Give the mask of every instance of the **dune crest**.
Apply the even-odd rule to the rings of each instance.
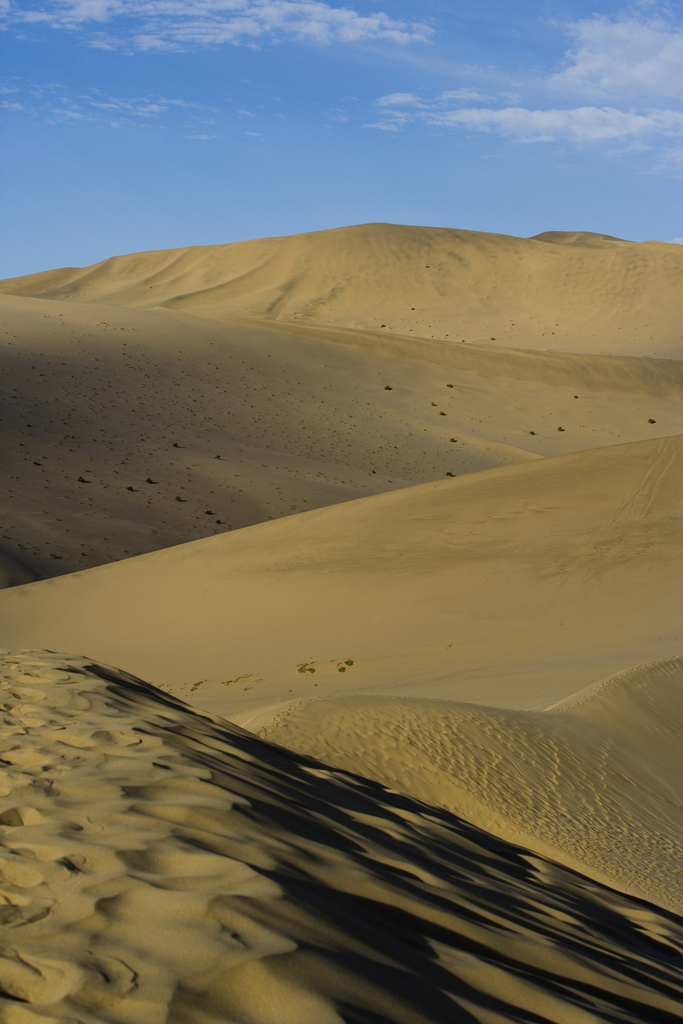
[[[637,243],[584,232],[547,232],[530,239],[472,231],[378,223],[353,226],[298,235],[117,256],[85,268],[65,268],[0,282],[0,292],[74,302],[104,303],[142,309],[160,306],[214,319],[242,316],[297,323],[381,331],[416,337],[527,349],[683,358],[680,335],[683,256],[678,245],[653,241]]]
[[[198,1024],[356,1024],[378,1020],[407,1024],[451,1024],[455,1017],[488,1023],[550,1021],[562,1024],[621,1020],[633,1024],[678,1020],[683,991],[683,919],[590,881],[518,846],[502,842],[444,812],[265,742],[222,720],[204,715],[125,673],[79,658],[44,652],[4,652],[0,670],[5,719],[1,738],[0,861],[4,939],[0,957],[0,1019],[10,1024],[76,1021],[86,1024],[161,1024],[165,1020]]]
[[[507,706],[549,703],[634,664],[669,656],[680,648],[680,499],[683,476],[683,436],[583,451],[407,488],[313,511],[0,593],[0,641],[4,646],[88,649],[101,661],[122,665],[155,682],[163,680],[197,704],[228,717],[291,700],[325,694],[363,693],[433,697]]]

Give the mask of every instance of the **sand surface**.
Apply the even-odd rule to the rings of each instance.
[[[0,760],[0,1024],[389,1024],[683,1020],[683,786],[681,782],[683,442],[682,247],[560,231],[528,239],[443,229],[364,225],[307,235],[127,256],[0,283],[1,438],[6,486],[1,499],[0,614],[2,743]]]
[[[13,294],[90,303],[99,302],[142,309],[158,305],[216,319],[235,315],[408,334],[416,336],[533,349],[682,358],[680,322],[683,312],[683,253],[678,245],[653,241],[637,243],[588,232],[547,232],[530,239],[472,231],[387,224],[368,224],[292,236],[118,256],[86,268],[66,268],[0,282],[0,289]]]
[[[0,295],[0,383],[3,392],[2,457],[6,488],[2,497],[2,546],[41,577],[53,576],[369,494],[585,448],[678,433],[683,429],[683,361],[553,353],[537,353],[362,335],[356,332],[216,322],[162,310],[137,310]]]
[[[259,732],[262,736],[340,768],[356,771],[389,787],[454,812],[494,834],[516,841],[597,876],[622,890],[683,913],[683,776],[679,759],[683,729],[683,658],[635,668],[539,712],[489,708],[472,704],[411,698],[345,697],[311,701],[281,714]]]
[[[675,655],[681,646],[683,436],[592,449],[424,484],[300,514],[0,593],[0,643],[7,647],[67,647],[129,670],[226,716],[317,695],[365,693],[447,698],[518,707],[560,699],[584,686],[638,664]]]
[[[86,1024],[361,1024],[388,1020],[403,1024],[446,1024],[461,1021],[576,1023],[678,1021],[683,994],[683,920],[601,885],[515,845],[498,840],[445,811],[267,743],[220,719],[205,716],[132,677],[81,658],[27,651],[1,657],[0,680],[3,701],[0,850],[3,944],[0,953],[0,1016],[9,1024],[45,1024],[54,1020]]]

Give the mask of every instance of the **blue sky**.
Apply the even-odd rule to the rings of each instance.
[[[81,266],[117,253],[294,233],[374,220],[447,226],[528,236],[546,230],[594,230],[633,239],[683,240],[683,5],[678,4],[551,1],[351,0],[345,5],[307,0],[0,0],[3,236],[0,277],[67,265]]]

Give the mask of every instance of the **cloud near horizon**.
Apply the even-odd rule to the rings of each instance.
[[[386,40],[399,44],[428,41],[434,30],[420,22],[395,19],[380,10],[366,16],[346,7],[334,7],[319,0],[53,0],[24,6],[0,0],[0,8],[7,22],[18,24],[47,24],[55,28],[92,30],[96,26],[107,26],[107,31],[97,30],[89,45],[109,49],[116,49],[131,43],[139,50],[182,50],[189,47],[213,47],[225,44],[254,44],[263,38],[291,38],[325,44],[333,42],[356,43],[371,40]]]
[[[497,109],[489,104],[494,98],[473,89],[447,90],[430,99],[415,93],[399,92],[380,97],[375,104],[382,119],[366,126],[396,133],[412,123],[495,134],[517,142],[569,141],[577,144],[619,139],[638,149],[658,136],[679,140],[683,137],[683,111],[667,108],[671,100],[683,98],[683,28],[656,16],[639,18],[630,15],[612,19],[597,15],[563,27],[577,43],[565,56],[563,69],[536,81],[531,76],[526,83],[516,82],[517,88],[533,98],[533,103],[524,103],[516,96],[501,94],[506,106]],[[679,161],[680,147],[662,152],[657,169],[673,168]],[[547,107],[538,103],[539,93],[551,101]],[[653,105],[655,96],[667,105]],[[590,97],[594,103],[576,103]],[[561,95],[565,102],[557,102]]]
[[[411,122],[419,121],[432,126],[469,129],[474,131],[494,133],[517,141],[528,142],[544,142],[566,139],[579,143],[610,139],[641,140],[648,136],[657,135],[672,137],[683,137],[683,113],[672,110],[649,109],[642,113],[620,110],[613,107],[586,106],[567,109],[530,109],[518,106],[498,109],[487,107],[448,107],[459,94],[448,91],[431,100],[422,99],[412,94],[394,94],[379,98],[375,104],[385,115],[385,119],[365,126],[391,131],[398,131]]]

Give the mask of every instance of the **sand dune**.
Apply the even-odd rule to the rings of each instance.
[[[582,232],[546,232],[532,239],[451,230],[372,224],[283,238],[137,254],[0,282],[1,425],[6,491],[0,504],[0,622],[2,725],[0,769],[0,1024],[504,1024],[680,1021],[683,990],[683,792],[679,766],[683,710],[681,527],[683,476],[683,248]]]
[[[640,663],[673,655],[680,649],[682,436],[601,448],[439,481],[325,508],[0,593],[0,643],[8,647],[67,647],[174,687],[176,692],[227,716],[321,694],[364,693],[436,697],[515,707],[560,699],[586,685]]]
[[[530,239],[479,232],[385,224],[368,224],[292,236],[117,256],[86,268],[65,268],[0,282],[1,292],[83,303],[103,303],[141,309],[160,306],[210,318],[243,316],[435,338],[530,349],[682,358],[680,323],[683,315],[683,253],[680,246],[656,241],[637,243],[586,232],[547,232]]]
[[[683,729],[683,658],[635,668],[539,712],[514,711],[446,701],[368,697],[331,698],[308,702],[279,715],[259,735],[343,769],[354,771],[403,793],[450,810],[496,835],[516,841],[595,875],[622,890],[682,913],[683,909],[683,779],[680,768],[680,746]]]
[[[58,575],[313,508],[427,481],[585,448],[681,432],[682,361],[524,352],[365,335],[359,347],[358,332],[215,322],[164,310],[132,311],[113,307],[4,296],[0,298],[3,470],[8,486],[1,503],[5,549],[43,578]]]
[[[683,920],[606,888],[529,851],[494,838],[444,811],[258,739],[230,724],[201,714],[124,673],[82,659],[37,652],[3,656],[0,677],[4,703],[1,840],[3,946],[0,956],[0,1016],[10,1024],[47,1024],[50,1020],[83,1024],[229,1024],[362,1024],[383,1021],[410,1024],[534,1022],[671,1022],[681,1020]]]

